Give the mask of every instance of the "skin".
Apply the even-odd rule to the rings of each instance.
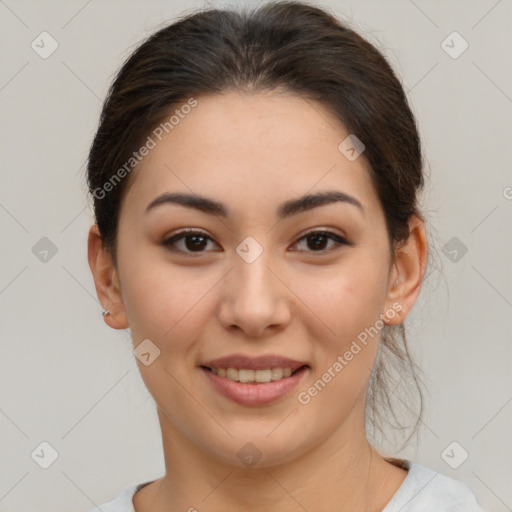
[[[297,394],[310,388],[363,331],[399,302],[403,315],[385,316],[385,324],[398,324],[406,318],[420,291],[428,251],[424,223],[416,216],[410,218],[410,239],[391,256],[383,211],[370,179],[364,154],[351,162],[337,148],[348,134],[344,126],[320,105],[295,95],[275,92],[251,94],[234,92],[196,98],[199,104],[141,161],[130,177],[130,185],[121,206],[117,266],[103,246],[96,224],[89,229],[88,256],[99,300],[110,313],[104,320],[114,329],[130,328],[134,347],[149,337],[161,353],[148,367],[136,359],[143,379],[155,402],[162,432],[166,474],[135,494],[133,501],[136,511],[236,510],[257,511],[381,511],[405,479],[407,472],[387,462],[367,441],[364,429],[364,409],[367,385],[377,352],[380,332],[306,406],[298,402]],[[306,362],[311,366],[296,389],[275,403],[257,407],[236,404],[215,391],[199,366],[204,361],[237,352],[253,355],[275,353]],[[277,221],[276,208],[284,201],[322,190],[340,190],[360,200],[365,212],[347,203],[332,203]],[[233,212],[225,219],[179,205],[166,204],[144,214],[145,207],[162,192],[193,192],[220,201]],[[183,239],[175,243],[181,254],[163,246],[162,242],[184,228],[195,228],[211,238],[197,253]],[[344,236],[352,245],[338,245],[327,237],[319,250],[303,236],[316,228]],[[249,235],[264,249],[262,255],[248,264],[234,250]],[[262,457],[256,465],[248,468],[236,454],[248,441],[257,447]]]

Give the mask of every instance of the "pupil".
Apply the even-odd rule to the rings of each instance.
[[[195,235],[187,238],[186,245],[188,250],[200,249],[204,247],[205,243],[206,237],[199,235]],[[197,243],[197,239],[202,239],[202,242]],[[188,243],[192,240],[196,240],[195,241],[194,243]]]
[[[312,235],[308,237],[309,241],[313,240],[317,240],[316,241],[310,248],[317,248],[324,249],[325,247],[325,243],[326,239],[325,235],[319,234],[315,234],[317,235]],[[321,239],[320,243],[318,243],[318,239]]]

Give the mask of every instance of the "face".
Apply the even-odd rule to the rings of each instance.
[[[134,171],[120,211],[117,278],[122,294],[122,305],[136,348],[145,340],[146,364],[137,359],[142,377],[157,406],[163,429],[179,436],[204,453],[230,464],[244,465],[239,449],[260,454],[260,465],[269,466],[294,459],[330,438],[348,439],[363,432],[365,392],[376,356],[380,334],[368,335],[382,326],[382,316],[396,313],[388,292],[393,268],[383,212],[369,176],[364,154],[351,161],[337,147],[350,134],[322,105],[283,93],[249,95],[232,92],[221,95],[196,98],[198,104],[151,150]],[[221,356],[245,355],[253,361],[260,356],[278,356],[308,365],[295,375],[265,384],[235,383],[202,367]],[[164,193],[195,194],[220,204],[220,208],[207,210],[166,201],[148,209],[148,205]],[[333,191],[350,199],[294,208],[280,208],[306,195]],[[293,366],[288,362],[262,362],[264,368]],[[266,380],[268,371],[258,375]]]

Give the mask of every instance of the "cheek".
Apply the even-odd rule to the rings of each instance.
[[[359,398],[363,396],[374,365],[377,354],[382,325],[378,321],[384,302],[386,285],[385,268],[370,256],[371,251],[362,251],[347,258],[339,265],[309,279],[297,279],[300,286],[299,293],[314,315],[309,314],[310,321],[309,328],[314,344],[315,359],[317,363],[313,393],[319,398],[314,407],[318,414],[328,411],[336,404],[337,420],[347,415]]]
[[[349,415],[354,406],[365,396],[366,390],[377,355],[382,325],[376,322],[379,318],[383,302],[382,286],[383,282],[380,274],[375,268],[370,269],[361,262],[350,266],[331,274],[329,278],[316,280],[317,286],[313,288],[305,302],[315,314],[309,316],[311,322],[309,330],[314,341],[314,358],[317,363],[314,378],[309,384],[311,388],[303,389],[303,400],[312,400],[307,413],[318,417],[323,416],[333,427]]]
[[[152,339],[162,350],[175,352],[185,347],[188,339],[194,339],[194,333],[201,328],[201,319],[208,316],[203,312],[208,302],[206,298],[209,290],[213,288],[218,281],[218,277],[207,272],[201,273],[195,268],[174,266],[165,262],[163,258],[150,258],[140,250],[126,248],[124,254],[130,254],[120,264],[123,294],[123,299],[133,339],[135,345],[147,338]]]
[[[139,370],[147,388],[157,403],[174,403],[173,409],[181,412],[172,420],[177,424],[190,414],[194,415],[194,402],[180,384],[186,382],[194,368],[194,363],[197,359],[197,341],[206,329],[206,322],[210,321],[212,314],[212,305],[207,293],[220,279],[214,275],[194,276],[193,270],[173,269],[168,265],[164,273],[162,266],[149,265],[143,269],[137,269],[133,266],[126,287],[127,311],[134,348],[145,339],[151,340],[160,351],[154,360],[147,366],[137,358]]]
[[[386,294],[385,268],[366,256],[361,251],[348,257],[339,264],[321,271],[296,276],[294,290],[298,297],[302,299],[309,309],[317,324],[324,326],[323,332],[327,334],[326,340],[337,343],[336,347],[354,337],[360,332],[374,324],[382,310]]]

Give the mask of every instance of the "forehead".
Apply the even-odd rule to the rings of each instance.
[[[148,203],[161,193],[176,191],[194,193],[216,198],[233,205],[235,210],[257,209],[271,202],[280,203],[285,200],[318,190],[335,189],[356,197],[363,204],[366,215],[375,215],[380,208],[369,175],[367,162],[363,155],[351,161],[338,147],[350,134],[339,120],[319,103],[288,93],[263,93],[253,94],[230,92],[218,95],[196,97],[197,105],[174,117],[172,127],[151,134],[155,145],[138,164],[130,177],[130,186],[123,201],[129,209],[142,214]],[[169,117],[177,110],[178,106],[170,112]]]

